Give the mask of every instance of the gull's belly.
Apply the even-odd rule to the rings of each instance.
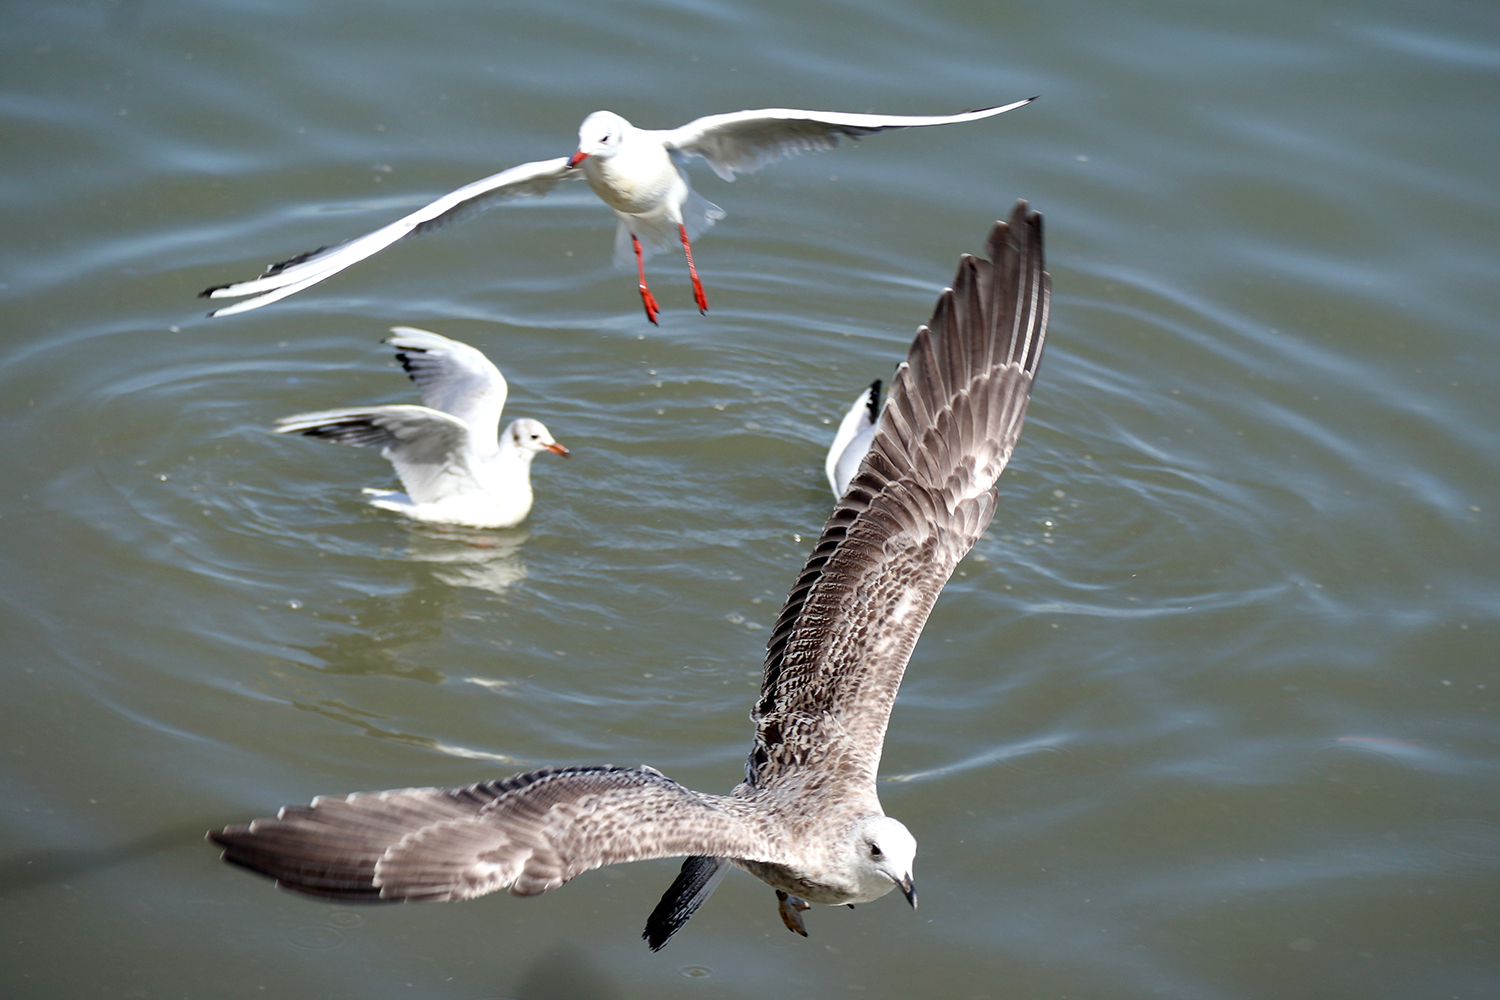
[[[622,153],[607,159],[585,161],[586,177],[591,187],[603,201],[618,212],[634,215],[656,214],[666,209],[669,215],[677,215],[686,196],[687,187],[665,151],[657,147],[643,155],[629,155]]]
[[[778,864],[746,860],[732,859],[732,863],[773,887],[811,902],[830,905],[838,905],[870,902],[887,894],[894,888],[894,883],[885,882],[874,891],[862,890],[855,882],[798,870]]]

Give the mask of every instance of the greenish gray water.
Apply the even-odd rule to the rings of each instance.
[[[1482,4],[729,3],[117,3],[10,5],[0,15],[0,99],[6,166],[0,178],[0,400],[6,427],[0,797],[0,991],[8,997],[883,997],[1482,998],[1500,993],[1500,796],[1496,792],[1500,414],[1495,341],[1500,16]],[[218,863],[202,832],[326,792],[477,781],[532,764],[647,762],[699,789],[728,790],[739,777],[766,629],[829,506],[820,468],[830,426],[863,383],[889,372],[955,265],[1017,196],[1045,213],[1056,293],[1050,349],[994,524],[940,602],[910,668],[885,749],[883,801],[919,838],[920,912],[898,900],[810,914],[807,941],[781,928],[768,889],[737,875],[659,956],[636,937],[675,862],[603,869],[536,900],[352,909],[297,898]],[[713,311],[699,318],[678,260],[652,262],[663,326],[646,325],[628,276],[609,267],[613,217],[582,189],[511,207],[384,253],[298,296],[246,315],[208,322],[193,294],[298,251],[361,233],[502,166],[571,152],[578,120],[604,106],[650,128],[759,105],[934,114],[1039,94],[1036,105],[977,125],[886,135],[725,184],[697,165],[696,186],[730,213],[697,247]],[[511,414],[542,418],[576,458],[536,463],[537,509],[524,531],[445,534],[364,507],[357,490],[392,482],[379,456],[267,435],[273,418],[312,407],[415,398],[378,341],[392,323],[423,325],[485,348],[512,380]]]

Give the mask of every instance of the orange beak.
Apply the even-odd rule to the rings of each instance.
[[[568,160],[566,166],[570,169],[575,168],[586,158],[591,155],[580,150],[572,155]]]
[[[570,451],[564,446],[556,442],[554,442],[545,446],[546,450],[564,458],[570,457]]]

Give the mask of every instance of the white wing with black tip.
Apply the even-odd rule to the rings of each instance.
[[[420,391],[424,406],[452,415],[469,425],[475,451],[486,456],[498,448],[498,427],[508,393],[508,383],[496,366],[478,349],[432,332],[411,327],[392,327],[393,335],[385,341],[396,349],[396,357]]]
[[[382,455],[393,464],[408,496],[416,503],[432,503],[451,496],[484,491],[471,464],[475,458],[470,441],[470,425],[456,417],[424,406],[397,404],[374,407],[336,409],[295,415],[277,420],[276,433],[295,433],[348,445],[380,447]]]
[[[274,302],[321,281],[411,235],[419,235],[463,219],[515,197],[544,195],[565,178],[579,175],[568,170],[566,156],[519,165],[459,188],[402,218],[369,234],[335,245],[304,253],[271,266],[260,278],[208,288],[199,297],[231,298],[249,295],[257,296],[208,313],[212,317],[233,315]]]
[[[859,395],[842,420],[831,445],[825,463],[825,471],[835,499],[842,496],[859,467],[873,440],[880,410],[880,380],[876,380]]]
[[[835,148],[843,138],[857,138],[889,130],[975,121],[1016,109],[1036,99],[1032,98],[1004,106],[981,109],[948,116],[903,116],[830,112],[777,108],[750,110],[705,116],[672,130],[651,130],[668,150],[680,157],[702,156],[719,177],[731,182],[736,172],[751,172],[791,154]]]

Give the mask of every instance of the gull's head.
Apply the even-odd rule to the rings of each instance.
[[[855,848],[857,852],[857,880],[862,901],[869,901],[884,895],[894,888],[899,888],[913,909],[917,902],[912,873],[917,846],[914,837],[900,821],[883,814],[862,819],[855,827]]]
[[[524,418],[513,421],[507,428],[505,433],[511,444],[529,459],[544,450],[567,458],[570,454],[568,449],[553,439],[547,428],[538,420]]]
[[[607,157],[617,152],[632,126],[626,119],[615,113],[601,110],[590,114],[582,123],[579,130],[579,148],[569,159],[567,165],[570,169],[577,166],[590,156]]]

